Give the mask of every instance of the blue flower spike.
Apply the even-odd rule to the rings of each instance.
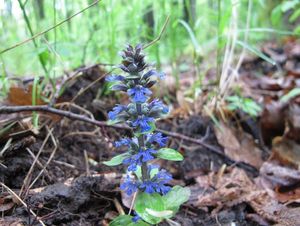
[[[130,224],[146,225],[159,223],[164,218],[151,216],[147,211],[162,212],[154,206],[147,207],[153,202],[139,201],[140,197],[147,198],[154,198],[158,199],[155,203],[163,202],[163,197],[173,190],[169,184],[173,176],[164,169],[160,169],[160,166],[151,164],[157,158],[161,158],[175,161],[173,157],[181,154],[170,148],[164,148],[167,144],[168,138],[159,132],[155,132],[155,121],[166,115],[169,111],[168,107],[159,99],[151,99],[152,92],[150,88],[157,83],[159,79],[163,79],[165,74],[154,69],[146,70],[150,66],[145,63],[145,56],[142,52],[143,46],[140,44],[135,47],[128,45],[120,54],[123,59],[122,64],[117,67],[127,74],[125,75],[114,74],[107,77],[105,81],[113,83],[111,90],[123,91],[128,95],[130,102],[127,106],[123,105],[117,105],[107,114],[110,120],[124,123],[131,127],[134,135],[132,138],[125,137],[114,143],[115,148],[126,148],[127,152],[113,158],[110,163],[112,165],[124,164],[127,169],[126,177],[119,187],[129,196],[137,192],[137,198],[136,202],[140,203],[141,205],[136,204],[135,209],[136,212]],[[176,195],[171,195],[171,197],[176,197]],[[164,149],[168,151],[163,153]],[[173,211],[167,210],[168,213]]]

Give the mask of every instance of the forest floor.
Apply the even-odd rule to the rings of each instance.
[[[262,110],[257,117],[251,117],[240,109],[229,109],[225,102],[210,111],[218,120],[217,124],[204,112],[203,103],[207,102],[212,89],[213,72],[208,72],[204,80],[202,91],[193,104],[185,100],[179,90],[174,89],[168,79],[164,83],[165,89],[160,89],[160,95],[165,95],[161,90],[168,90],[169,101],[173,108],[169,117],[158,122],[158,128],[170,135],[169,146],[180,151],[186,157],[182,163],[158,161],[175,176],[172,185],[181,185],[189,187],[192,191],[190,200],[181,207],[180,211],[173,220],[183,226],[244,225],[300,225],[300,96],[300,43],[290,39],[281,44],[266,43],[261,51],[278,63],[276,67],[258,58],[246,58],[242,64],[237,85],[242,96],[250,98],[261,104]],[[115,156],[116,151],[111,143],[124,135],[130,135],[126,129],[110,127],[104,124],[98,126],[92,123],[43,111],[39,116],[39,132],[32,125],[32,112],[27,111],[5,114],[0,110],[0,180],[1,184],[0,203],[1,218],[0,225],[93,225],[108,225],[111,220],[123,211],[127,214],[131,201],[119,190],[119,185],[125,171],[123,167],[108,167],[100,163]],[[105,73],[101,66],[95,66],[76,69],[71,79],[61,79],[59,85],[68,84],[61,96],[55,101],[60,108],[96,121],[106,122],[107,113],[118,101],[125,102],[124,96],[102,95],[106,92],[103,77]],[[7,100],[0,103],[0,107],[30,105],[31,101],[32,80],[27,80],[11,88]],[[181,87],[190,86],[193,82],[185,73],[180,76]],[[36,102],[41,105],[46,105],[42,97]],[[159,225],[170,225],[166,221]]]

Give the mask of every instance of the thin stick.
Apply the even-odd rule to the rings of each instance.
[[[80,90],[76,96],[70,101],[73,102],[81,95],[91,87],[98,82],[111,73],[112,73],[113,70],[110,71],[102,75],[87,86],[82,89],[80,89]]]
[[[125,215],[125,213],[119,201],[115,198],[114,197],[113,201],[117,210],[118,211],[120,215]]]
[[[85,8],[78,12],[72,15],[64,20],[53,26],[41,32],[34,35],[30,38],[27,39],[12,46],[1,51],[0,54],[2,54],[8,51],[24,44],[52,30],[61,25],[70,20],[74,17],[82,13],[88,9],[92,7],[102,0],[96,0],[96,1],[89,5]]]
[[[0,185],[3,187],[12,195],[27,209],[28,209],[31,214],[37,219],[42,226],[46,226],[43,222],[27,205],[19,196],[8,187],[4,184],[5,183],[0,182]]]
[[[27,189],[27,186],[29,182],[29,177],[30,177],[37,162],[40,155],[50,136],[50,133],[48,133],[41,146],[28,172],[25,178],[19,194],[21,196],[24,190]],[[27,196],[27,192],[25,192],[25,197]],[[54,129],[52,128],[50,131],[51,131]]]
[[[86,175],[88,176],[92,175],[90,173],[89,161],[88,160],[88,155],[85,149],[84,151],[84,156],[86,168]]]
[[[19,112],[30,111],[35,111],[48,112],[66,117],[74,120],[78,120],[98,126],[109,127],[120,129],[130,130],[130,127],[121,124],[113,125],[107,123],[107,122],[95,120],[82,115],[77,114],[70,112],[54,108],[44,105],[39,105],[35,106],[0,106],[0,114],[6,114]],[[206,148],[210,151],[224,158],[227,164],[235,164],[238,166],[254,173],[258,173],[256,168],[246,163],[242,162],[238,162],[234,160],[229,157],[220,149],[208,144],[200,139],[195,139],[178,133],[167,131],[160,129],[156,129],[156,131],[160,132],[166,135],[187,141],[198,144]]]
[[[34,106],[28,105],[24,105],[26,106],[1,106],[0,109],[0,114],[5,114],[30,111],[28,112],[36,111],[43,112],[47,112],[59,115],[75,120],[83,121],[92,124],[99,126],[113,127],[115,128],[124,129],[124,125],[110,125],[106,122],[94,120],[85,116],[67,111],[62,110],[47,106],[48,105],[38,105]]]
[[[48,131],[50,134],[52,142],[54,146],[54,148],[49,158],[44,166],[37,176],[30,185],[29,184],[28,190],[30,190],[39,178],[43,173],[45,171],[46,171],[47,166],[49,165],[55,154],[57,149],[58,148],[57,143],[55,139],[51,130],[50,131],[48,127],[46,127]]]
[[[28,147],[26,149],[29,154],[30,154],[33,159],[37,158],[36,157]],[[42,170],[43,168],[43,167],[42,163],[38,160],[37,159],[37,164]],[[45,172],[46,174],[45,175],[47,176],[50,181],[51,181],[52,178],[50,177],[49,173],[45,168]]]
[[[170,15],[168,15],[163,26],[161,31],[157,38],[156,38],[152,41],[144,46],[143,49],[145,49],[159,41],[161,38],[166,29],[168,23],[170,19]]]
[[[137,195],[138,192],[135,192],[133,196],[132,200],[128,214],[129,215],[130,215],[134,206],[134,205]]]

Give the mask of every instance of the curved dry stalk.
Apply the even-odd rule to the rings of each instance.
[[[47,142],[50,136],[50,132],[51,132],[52,132],[53,128],[52,127],[50,131],[47,135],[42,144],[29,170],[25,178],[19,194],[21,196],[24,190],[25,189],[26,189],[28,182],[29,184],[29,179],[37,162],[39,157]],[[25,198],[27,194],[27,193],[26,191],[25,194]]]

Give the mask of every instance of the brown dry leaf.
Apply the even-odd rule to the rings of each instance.
[[[291,140],[285,137],[277,137],[273,140],[272,155],[271,160],[275,160],[284,165],[289,165],[293,166],[297,168],[300,168],[300,145],[293,140]]]
[[[32,105],[32,85],[29,85],[27,89],[26,89],[22,87],[10,87],[8,95],[8,98],[9,104],[16,105]],[[37,105],[42,105],[46,103],[42,100],[42,99],[38,98],[36,104]]]
[[[229,127],[223,123],[220,123],[221,129],[215,127],[215,133],[217,137],[218,141],[224,148],[224,153],[231,158],[236,161],[240,161],[245,162],[259,169],[263,162],[261,156],[262,150],[258,148],[257,144],[254,141],[252,137],[248,134]]]
[[[278,224],[275,225],[278,226],[299,226],[300,224],[300,210],[299,206],[298,208],[289,209],[291,208],[281,207],[283,208],[279,211],[278,218]]]
[[[189,115],[190,112],[191,114],[191,103],[189,103],[186,99],[184,95],[184,92],[182,90],[178,90],[176,93],[176,98],[179,105],[179,109],[181,109],[181,113],[184,115]]]
[[[13,217],[3,217],[5,218],[0,218],[0,225],[3,226],[25,226],[25,224],[23,222],[25,221],[19,218]]]
[[[284,167],[279,165],[274,162],[264,162],[264,163],[260,169],[260,176],[267,180],[269,180],[273,185],[273,187],[283,186],[287,187],[288,186],[292,186],[300,182],[300,171],[286,167]]]
[[[300,200],[300,187],[299,189],[300,181],[300,171],[290,168],[278,165],[278,163],[271,161],[265,162],[262,166],[260,170],[260,176],[258,181],[261,186],[265,188],[274,190],[274,197],[282,203],[286,203],[299,202],[296,200]]]
[[[243,170],[234,167],[232,171],[220,177],[220,174],[212,174],[208,176],[203,185],[201,178],[198,178],[197,181],[201,187],[207,186],[208,183],[211,187],[215,187],[217,190],[209,194],[206,194],[202,196],[198,197],[197,206],[213,206],[218,207],[214,210],[214,214],[224,207],[230,207],[238,204],[244,202],[245,196],[252,190],[255,185],[254,184]]]
[[[300,188],[287,192],[279,192],[277,189],[276,195],[276,199],[282,203],[300,203]]]
[[[272,43],[266,43],[266,44],[262,46],[262,51],[272,58],[272,59],[278,63],[284,63],[286,61],[287,57],[285,53],[283,52],[281,52],[275,51],[276,47],[277,47],[276,44]]]
[[[8,202],[10,203],[6,203],[0,204],[0,212],[9,210],[16,204],[12,202]]]
[[[265,144],[270,145],[274,137],[283,135],[285,127],[285,120],[284,122],[286,105],[285,106],[282,102],[276,101],[274,101],[270,99],[266,99],[264,105],[264,109],[260,118],[260,129],[262,138]]]
[[[300,143],[300,105],[294,102],[298,101],[296,99],[295,101],[289,104],[288,112],[287,117],[288,127],[289,129],[286,135],[289,138],[299,143]]]
[[[299,221],[299,212],[299,208],[291,209],[281,204],[268,192],[259,188],[259,187],[254,184],[243,170],[234,167],[232,170],[224,174],[220,178],[220,173],[211,174],[206,177],[203,176],[196,179],[201,187],[209,185],[217,190],[208,192],[199,196],[196,205],[204,210],[207,206],[216,207],[212,212],[213,215],[217,214],[222,208],[229,208],[242,203],[247,203],[258,215],[264,219],[283,226],[294,225]]]

